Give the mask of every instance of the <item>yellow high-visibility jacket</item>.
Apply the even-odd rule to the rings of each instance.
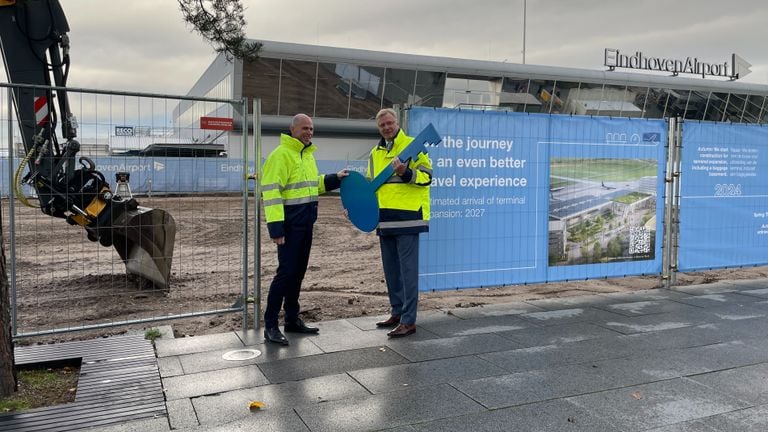
[[[284,237],[286,230],[311,228],[317,217],[318,195],[340,187],[340,181],[336,175],[320,175],[313,154],[316,149],[314,144],[307,145],[287,134],[281,134],[280,144],[268,157],[263,167],[262,184],[262,194],[268,230],[271,238]]]
[[[432,169],[431,162],[426,154],[420,152],[416,160],[408,160],[408,168],[402,176],[393,175],[377,190],[377,197],[379,205],[379,223],[376,230],[379,235],[391,235],[417,233],[428,231],[428,223],[430,216],[430,186],[432,179]],[[405,134],[401,128],[389,149],[383,137],[371,152],[366,175],[369,179],[375,178],[382,170],[392,163],[392,160],[414,139]]]

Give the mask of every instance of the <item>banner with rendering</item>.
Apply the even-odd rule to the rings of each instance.
[[[409,114],[409,131],[413,136],[429,123],[434,125],[443,138],[439,146],[430,149],[434,177],[432,187],[430,232],[422,237],[420,253],[421,290],[461,288],[657,273],[661,271],[661,230],[665,159],[666,121],[649,120],[554,116],[493,111],[430,109],[413,108]]]

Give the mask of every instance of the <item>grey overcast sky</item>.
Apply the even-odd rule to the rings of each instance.
[[[689,56],[710,63],[730,62],[730,54],[735,52],[752,64],[752,72],[743,82],[768,84],[768,2],[762,0],[527,0],[526,63],[602,70],[604,48],[616,48],[624,52],[642,51],[648,56],[682,59]],[[245,0],[248,38],[440,56],[521,63],[523,48],[523,0],[391,0],[380,2],[341,0]],[[96,0],[61,0],[70,25],[72,67],[69,86],[78,87],[178,94],[185,94],[215,57],[212,48],[183,22],[175,0],[132,0],[127,2]]]

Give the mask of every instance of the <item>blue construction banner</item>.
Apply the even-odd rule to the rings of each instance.
[[[252,160],[248,165],[246,174],[243,159],[217,158],[160,157],[140,157],[111,156],[92,158],[97,170],[101,172],[115,191],[115,173],[127,171],[130,175],[129,185],[133,194],[177,194],[238,193],[242,192],[246,183],[245,176],[255,170]],[[365,173],[366,161],[318,160],[317,165],[321,173],[335,173],[345,168]],[[7,196],[9,191],[8,158],[0,158],[0,190],[3,196]],[[22,189],[27,196],[33,195],[32,188],[26,184]],[[249,186],[252,191],[256,186],[251,183]],[[13,161],[18,166],[18,159]]]
[[[413,135],[431,122],[443,138],[439,146],[430,149],[434,177],[431,192],[431,217],[429,234],[423,235],[420,251],[420,289],[425,290],[491,286],[655,273],[661,270],[661,234],[663,178],[665,156],[666,124],[663,120],[641,120],[557,116],[489,111],[414,108],[410,111],[408,129]]]
[[[244,187],[246,174],[242,159],[216,158],[154,157],[99,157],[93,159],[99,169],[114,188],[115,173],[122,171],[130,173],[130,184],[132,192],[141,194],[190,193],[220,193],[241,192]],[[252,162],[248,168],[249,173],[254,170]]]
[[[683,271],[768,264],[768,127],[740,124],[685,122],[682,131],[682,140],[680,207],[680,224],[678,258],[678,269]]]

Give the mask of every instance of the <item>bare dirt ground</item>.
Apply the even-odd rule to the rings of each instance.
[[[174,314],[188,314],[228,308],[241,297],[243,274],[247,274],[249,285],[253,290],[253,199],[249,211],[247,246],[252,257],[243,269],[243,197],[174,197],[170,198],[139,198],[142,206],[168,210],[177,222],[177,235],[169,290],[160,290],[142,283],[138,278],[125,275],[125,269],[118,255],[112,250],[86,240],[83,230],[42,214],[36,209],[16,207],[16,228],[13,232],[16,249],[18,327],[22,333],[106,323],[118,323],[129,320],[159,318]],[[339,197],[321,197],[319,218],[315,228],[314,244],[300,300],[304,317],[309,322],[389,313],[389,309],[376,234],[359,232],[342,215]],[[485,305],[535,299],[650,289],[661,286],[657,275],[610,279],[428,292],[421,293],[419,307],[420,311]],[[38,342],[90,338],[169,323],[177,336],[208,334],[236,330],[242,328],[242,313],[220,313],[157,323],[137,324],[106,329],[71,332],[25,339]],[[732,279],[768,278],[768,266],[678,274],[678,285],[700,284]],[[266,303],[266,294],[276,268],[276,252],[262,223],[261,274],[262,304]],[[9,218],[4,216],[6,252],[10,246]]]

